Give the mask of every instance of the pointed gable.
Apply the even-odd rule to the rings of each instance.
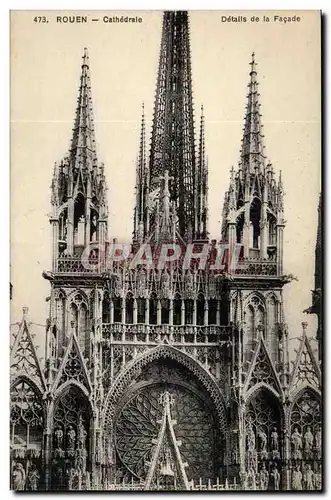
[[[86,388],[89,393],[91,390],[91,383],[86,364],[84,359],[75,334],[73,333],[69,341],[63,360],[56,378],[54,382],[53,391],[54,391],[61,385],[69,381],[75,381]]]
[[[161,396],[160,401],[164,406],[163,416],[159,423],[161,424],[158,437],[154,442],[154,449],[147,476],[145,486],[145,490],[149,490],[156,481],[165,478],[172,478],[176,484],[176,489],[190,490],[188,479],[185,470],[188,464],[183,462],[179,448],[181,444],[176,438],[173,426],[176,424],[176,421],[172,420],[170,406],[174,403],[173,396],[166,390]]]
[[[290,391],[292,392],[307,384],[320,391],[321,381],[321,373],[312,348],[306,332],[307,327],[307,323],[302,323],[303,333],[297,355],[296,361],[295,361],[290,384]]]
[[[23,318],[20,324],[19,330],[11,350],[10,368],[11,378],[15,379],[21,376],[25,376],[31,378],[42,392],[45,388],[45,380],[36,351],[36,347],[33,341],[34,336],[31,332],[29,323],[27,321],[28,308],[24,307],[23,310]]]
[[[281,385],[279,379],[272,362],[264,341],[264,340],[261,334],[252,362],[250,370],[248,372],[247,377],[245,382],[245,386],[246,392],[253,387],[253,386],[262,382],[272,388],[277,392],[281,392]]]

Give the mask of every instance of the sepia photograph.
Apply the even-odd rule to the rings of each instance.
[[[169,11],[55,11],[11,10],[10,15],[10,186],[10,444],[10,489],[17,491],[39,492],[102,491],[212,491],[323,492],[323,394],[322,227],[321,12],[317,10],[279,11]]]

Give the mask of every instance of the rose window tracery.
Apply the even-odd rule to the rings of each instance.
[[[124,406],[116,422],[115,442],[118,456],[125,469],[135,477],[142,479],[146,477],[148,466],[153,454],[153,440],[157,439],[163,409],[159,402],[160,396],[166,388],[174,396],[176,403],[172,409],[172,415],[176,423],[174,427],[177,439],[182,442],[180,449],[183,460],[188,463],[187,474],[189,478],[198,477],[207,479],[215,477],[215,455],[216,441],[214,416],[203,400],[193,392],[182,386],[162,383],[148,385],[135,393]]]

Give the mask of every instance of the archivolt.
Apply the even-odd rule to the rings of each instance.
[[[225,433],[226,427],[226,413],[224,400],[216,381],[200,366],[198,362],[190,357],[185,353],[169,345],[161,345],[148,350],[129,364],[123,373],[119,375],[107,396],[105,404],[105,410],[103,416],[103,426],[111,427],[115,410],[121,398],[132,381],[136,379],[141,373],[144,367],[150,363],[161,358],[173,359],[187,368],[194,374],[206,389],[215,405],[215,407],[218,417],[221,430]]]

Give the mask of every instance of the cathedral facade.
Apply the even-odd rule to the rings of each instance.
[[[16,490],[322,490],[321,385],[320,359],[313,350],[307,335],[307,324],[303,322],[300,342],[294,364],[289,359],[288,332],[284,316],[283,287],[292,280],[283,270],[283,236],[285,229],[282,179],[264,155],[256,60],[254,53],[249,67],[247,106],[238,168],[230,170],[229,189],[225,194],[221,237],[211,241],[208,231],[208,169],[204,137],[204,116],[201,108],[197,148],[195,144],[188,12],[168,12],[164,14],[149,156],[146,152],[145,116],[143,110],[136,179],[133,238],[129,249],[108,238],[107,188],[103,164],[97,158],[93,119],[89,56],[84,49],[78,99],[70,150],[61,163],[55,165],[51,189],[52,269],[42,274],[50,283],[49,317],[47,321],[44,366],[38,359],[26,308],[11,350],[11,487]],[[316,301],[308,312],[319,314],[320,306]],[[319,320],[318,337],[322,337],[322,324]]]

